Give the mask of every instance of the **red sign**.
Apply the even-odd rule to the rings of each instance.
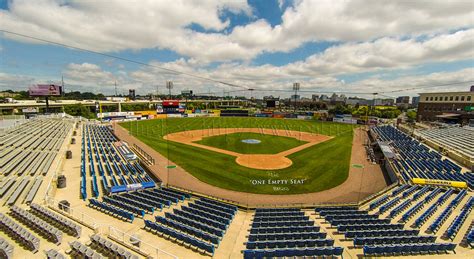
[[[176,106],[176,107],[179,106],[179,100],[166,100],[162,102],[162,105],[163,107]]]

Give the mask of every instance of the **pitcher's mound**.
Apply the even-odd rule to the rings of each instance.
[[[236,158],[236,162],[240,165],[251,168],[263,170],[274,170],[283,169],[288,167],[292,165],[292,161],[288,158],[279,154],[253,154],[247,155],[243,154]]]

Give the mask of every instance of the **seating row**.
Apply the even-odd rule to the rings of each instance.
[[[90,239],[92,242],[90,246],[97,251],[101,252],[101,253],[106,255],[110,258],[117,258],[132,259],[136,259],[140,258],[137,255],[133,254],[129,251],[120,246],[97,234],[95,234],[90,237]]]
[[[97,259],[103,259],[107,258],[101,255],[97,252],[78,241],[74,241],[68,244],[71,247],[72,251],[66,253],[70,253],[72,258],[78,258]]]
[[[163,209],[164,205],[163,203],[153,200],[148,199],[143,197],[136,194],[136,192],[131,192],[129,193],[125,193],[118,195],[121,197],[128,198],[126,199],[134,200],[143,204],[145,204],[153,207],[155,210],[158,209],[161,211]]]
[[[173,209],[173,213],[182,217],[186,218],[199,222],[206,224],[210,226],[224,231],[226,230],[228,225],[227,224],[215,221],[204,216],[198,215],[196,215],[192,213],[181,210],[175,209]]]
[[[317,248],[295,249],[286,249],[264,250],[243,250],[244,259],[250,259],[257,258],[259,259],[264,258],[268,258],[281,257],[279,258],[305,257],[340,256],[343,254],[343,247],[315,247]]]
[[[13,239],[30,250],[34,253],[38,251],[40,243],[40,239],[33,235],[27,230],[5,215],[0,212],[0,229],[8,235]]]
[[[143,218],[146,215],[145,210],[135,206],[136,205],[131,205],[122,201],[116,200],[112,198],[104,196],[102,199],[104,203],[107,203],[111,205],[124,210],[132,213],[138,216]]]
[[[130,212],[112,206],[106,203],[93,199],[89,199],[89,206],[97,209],[105,213],[110,214],[115,217],[117,217],[123,220],[133,222],[134,218],[134,214]]]
[[[301,239],[299,240],[286,240],[264,241],[249,241],[246,245],[246,249],[265,249],[286,248],[293,248],[316,247],[333,246],[335,240],[329,239]]]
[[[118,201],[130,206],[134,206],[150,214],[153,214],[155,209],[155,207],[151,205],[143,203],[142,202],[119,195],[116,195],[112,196],[112,198]]]
[[[248,238],[248,240],[252,242],[257,241],[263,241],[284,240],[297,240],[304,239],[302,240],[311,239],[322,239],[326,238],[327,233],[321,232],[295,232],[291,233],[287,233],[265,234],[250,234]]]
[[[0,258],[4,258],[9,259],[13,258],[13,253],[14,249],[13,245],[12,245],[5,240],[4,238],[0,237]]]
[[[437,254],[441,252],[445,253],[449,251],[454,251],[457,244],[445,243],[438,244],[434,243],[427,243],[425,244],[410,244],[388,245],[364,246],[363,249],[364,256],[369,255],[379,255],[377,256],[385,255],[383,256],[392,255],[420,254],[423,253],[435,253]]]
[[[219,237],[223,237],[225,231],[221,230],[200,222],[196,221],[177,215],[167,212],[165,212],[165,217],[174,221],[177,222],[184,224],[211,234]]]
[[[463,190],[454,198],[443,211],[432,223],[428,228],[428,230],[434,233],[441,227],[446,220],[451,214],[452,212],[467,194],[467,190]]]
[[[63,254],[58,251],[54,249],[50,249],[46,251],[44,251],[47,258],[48,259],[66,259],[66,258]]]
[[[230,208],[229,206],[225,206],[222,204],[219,205],[214,202],[209,202],[208,200],[204,200],[200,199],[201,200],[196,200],[195,203],[197,205],[205,206],[212,209],[223,212],[224,213],[232,215],[232,217],[236,214],[237,210],[236,208]]]
[[[309,220],[309,216],[281,216],[277,217],[273,216],[255,216],[253,220],[253,222],[260,222],[279,221],[305,221]]]
[[[187,206],[183,206],[182,205],[181,210],[196,215],[207,218],[212,220],[226,225],[230,224],[231,220],[227,218],[224,218],[222,217],[207,211],[205,211],[201,209],[188,207]]]
[[[153,222],[148,220],[144,220],[145,225],[145,229],[156,233],[162,236],[166,236],[170,238],[173,238],[180,241],[189,246],[192,246],[199,250],[199,249],[210,254],[212,257],[214,254],[215,248],[212,244],[205,242],[199,240],[190,236],[176,231],[172,229]]]
[[[256,213],[261,212],[283,212],[296,211],[300,211],[300,209],[296,208],[257,208],[256,211]]]
[[[270,211],[265,211],[263,212],[256,212],[255,215],[262,216],[271,216],[275,217],[286,216],[303,216],[305,212],[301,211],[274,211],[276,212]]]
[[[237,211],[237,207],[233,205],[228,204],[211,199],[203,197],[199,199],[204,202],[214,204],[214,205],[218,205],[219,207],[223,207],[233,211]]]
[[[470,197],[470,198],[466,204],[465,204],[460,213],[453,221],[444,234],[444,236],[445,236],[451,239],[454,239],[462,225],[469,215],[474,206],[474,197]]]
[[[45,208],[38,204],[34,203],[33,202],[30,206],[32,212],[36,213],[37,215],[50,222],[66,230],[64,231],[72,234],[72,235],[76,237],[80,237],[82,230],[81,226],[80,226],[69,220]]]
[[[57,244],[57,245],[61,244],[62,238],[62,232],[57,228],[52,226],[48,223],[29,212],[21,208],[14,205],[11,209],[12,216],[16,218],[23,223],[34,230],[34,231],[43,236],[47,239]]]
[[[346,219],[330,220],[331,225],[336,226],[345,225],[343,226],[352,225],[362,225],[381,224],[389,224],[391,220],[389,219],[380,219],[376,218],[378,219]]]
[[[250,231],[251,234],[267,234],[288,233],[297,233],[295,232],[301,233],[305,233],[310,232],[308,233],[315,232],[319,232],[320,228],[319,226],[290,226],[286,227],[284,226],[280,226],[277,228],[273,227],[263,228],[252,228]]]
[[[314,221],[273,221],[269,222],[253,222],[251,226],[253,227],[251,228],[261,228],[275,227],[279,227],[301,226],[312,226],[314,225]]]
[[[351,231],[360,230],[376,230],[374,231],[383,230],[398,230],[403,229],[404,225],[402,224],[361,224],[359,225],[339,225],[337,228],[339,232]]]
[[[372,230],[352,231],[348,231],[344,233],[344,234],[346,238],[367,237],[383,237],[410,236],[414,236],[419,234],[419,230],[418,229],[408,230],[400,229],[398,230]]]
[[[328,211],[358,211],[358,208],[353,206],[335,206],[331,207],[319,207],[315,208],[315,212]],[[299,211],[299,209],[290,209],[294,211]]]
[[[436,236],[391,236],[389,237],[356,237],[353,241],[355,246],[372,245],[397,244],[403,244],[426,243],[432,243],[436,241]]]
[[[234,215],[235,212],[229,213],[225,211],[221,211],[215,208],[218,206],[208,207],[210,205],[206,205],[202,204],[201,205],[193,203],[189,203],[188,206],[191,208],[199,210],[224,218],[231,220],[233,219]]]
[[[219,237],[202,231],[196,228],[191,227],[187,225],[179,223],[164,217],[158,216],[155,217],[156,222],[165,226],[178,230],[182,232],[193,236],[216,245],[217,247],[220,242],[220,241]]]

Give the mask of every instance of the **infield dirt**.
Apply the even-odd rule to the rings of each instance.
[[[164,139],[213,151],[229,155],[236,157],[236,163],[243,166],[256,169],[265,170],[274,170],[286,168],[292,165],[292,161],[287,156],[304,149],[328,140],[333,137],[313,133],[296,131],[259,128],[216,128],[218,129],[194,130],[172,133],[164,136]],[[236,133],[240,133],[241,132],[249,132],[270,135],[289,137],[295,138],[301,141],[308,142],[304,144],[281,152],[276,154],[243,154],[236,152],[200,144],[196,143],[206,137]]]

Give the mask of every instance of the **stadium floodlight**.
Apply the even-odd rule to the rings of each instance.
[[[297,93],[300,89],[300,84],[299,82],[295,82],[294,84],[293,82],[293,91],[295,91],[294,98],[294,111],[296,114],[297,104]]]
[[[169,91],[169,97],[171,100],[171,90],[173,87],[173,82],[171,81],[166,81],[166,87]]]

